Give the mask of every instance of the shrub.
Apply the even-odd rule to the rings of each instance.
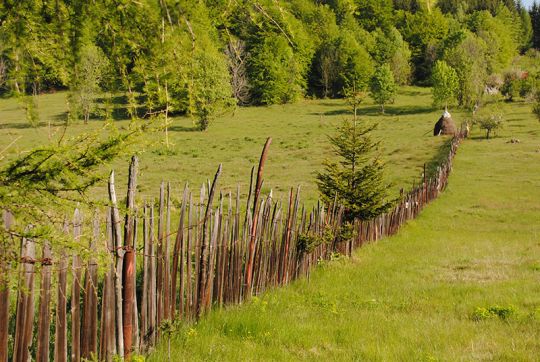
[[[478,125],[480,129],[482,129],[486,131],[486,139],[490,139],[492,132],[495,132],[503,127],[503,122],[502,115],[495,115],[491,115],[483,118],[476,119],[473,123]]]

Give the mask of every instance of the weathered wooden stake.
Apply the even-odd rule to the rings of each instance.
[[[263,148],[260,159],[259,164],[253,204],[253,211],[252,224],[249,241],[249,248],[248,259],[246,267],[245,284],[245,298],[251,293],[251,287],[253,276],[253,268],[255,249],[256,234],[259,213],[258,212],[258,202],[262,185],[263,179],[262,180],[263,175],[264,165],[267,158],[269,148],[273,138],[268,138]]]
[[[41,361],[45,362],[49,360],[50,330],[50,317],[51,295],[51,285],[52,253],[49,241],[45,241],[43,247],[41,265],[40,301],[38,320],[38,333],[37,344],[36,361],[40,362]]]

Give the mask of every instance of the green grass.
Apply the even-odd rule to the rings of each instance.
[[[341,100],[307,100],[296,104],[280,106],[241,108],[233,115],[227,115],[215,121],[207,132],[190,131],[194,122],[188,118],[175,118],[170,128],[170,140],[173,145],[169,151],[165,150],[163,133],[147,135],[139,147],[134,148],[129,152],[140,152],[141,175],[139,192],[141,197],[156,197],[161,180],[171,181],[178,195],[185,181],[198,190],[200,184],[213,177],[219,163],[223,163],[223,171],[220,183],[224,190],[236,189],[237,182],[241,184],[243,192],[247,193],[250,169],[257,164],[262,147],[267,137],[272,137],[273,141],[265,170],[265,193],[271,188],[282,198],[290,187],[302,186],[303,201],[313,202],[317,199],[314,172],[321,169],[322,160],[331,155],[327,135],[334,131],[336,125],[349,115],[345,102]],[[400,188],[409,188],[414,178],[420,178],[423,163],[429,162],[442,143],[443,139],[431,137],[430,132],[441,112],[430,107],[430,90],[419,88],[409,87],[401,90],[394,105],[389,106],[387,115],[381,117],[377,107],[368,101],[360,113],[362,121],[380,123],[375,135],[382,140],[382,154],[388,165],[387,179],[394,183],[393,192],[397,194]],[[16,143],[8,149],[7,159],[38,145],[58,140],[62,131],[61,125],[65,115],[65,92],[42,95],[39,100],[41,124],[39,128],[31,128],[25,120],[24,112],[14,99],[0,99],[0,151],[17,138]],[[79,122],[68,127],[67,135],[74,135],[91,130],[96,130],[103,126],[103,121],[94,120],[88,125]],[[123,187],[127,170],[129,154],[112,164],[119,175],[118,182]],[[127,128],[128,120],[116,121],[118,128]],[[104,191],[96,194],[106,196]]]
[[[197,325],[184,327],[172,338],[172,355],[174,361],[307,360],[425,361],[534,361],[540,354],[540,163],[540,126],[530,113],[530,106],[520,103],[501,105],[508,122],[497,138],[486,141],[477,130],[459,149],[448,190],[416,219],[404,227],[398,235],[358,250],[350,260],[340,260],[320,265],[308,280],[300,280],[287,287],[270,292],[244,305],[213,311]],[[150,357],[151,361],[166,360],[166,345],[164,340]],[[521,140],[518,144],[506,143],[512,137]]]

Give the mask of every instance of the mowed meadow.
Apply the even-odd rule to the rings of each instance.
[[[196,325],[186,325],[172,335],[170,355],[173,360],[195,361],[336,360],[381,361],[535,361],[540,352],[540,206],[537,193],[540,188],[540,126],[530,113],[530,105],[523,103],[508,103],[496,106],[505,114],[505,126],[494,139],[486,140],[478,128],[460,147],[447,190],[416,219],[403,228],[398,235],[359,249],[351,259],[342,258],[319,265],[311,277],[254,298],[247,304],[213,311]],[[159,347],[150,357],[151,361],[168,360],[168,339],[163,338]],[[520,143],[508,143],[513,137]]]
[[[273,139],[265,169],[263,194],[273,189],[274,195],[285,198],[290,187],[301,186],[302,201],[313,204],[319,199],[315,182],[315,172],[322,169],[323,159],[332,157],[328,136],[335,133],[336,126],[346,118],[352,118],[350,108],[344,100],[305,100],[295,104],[240,108],[217,119],[206,132],[197,131],[191,118],[183,117],[173,118],[168,131],[170,146],[168,150],[165,144],[165,133],[161,131],[143,135],[139,143],[127,150],[111,167],[107,166],[103,174],[114,168],[121,188],[127,180],[128,161],[131,154],[140,154],[139,198],[157,197],[160,181],[170,181],[174,190],[179,194],[186,181],[195,189],[213,176],[219,164],[224,164],[219,186],[222,191],[235,190],[238,183],[244,196],[248,192],[251,168],[258,163],[261,150],[268,136]],[[432,107],[430,89],[415,87],[404,87],[399,91],[394,104],[388,106],[385,116],[380,114],[380,109],[368,99],[359,112],[361,122],[379,124],[372,137],[381,141],[381,157],[387,163],[386,179],[393,184],[392,194],[398,196],[400,188],[409,189],[414,180],[420,181],[424,164],[434,161],[445,139],[432,137],[432,130],[442,111]],[[24,152],[32,147],[57,141],[62,137],[66,108],[66,92],[40,95],[38,104],[41,121],[39,127],[33,129],[25,120],[24,111],[15,99],[0,99],[0,150],[9,147],[4,153],[7,158]],[[80,122],[68,125],[64,138],[104,128],[103,120],[93,119],[87,124]],[[127,129],[130,121],[122,116],[121,104],[118,107],[114,128]],[[93,196],[107,198],[105,179]],[[458,122],[468,115],[462,114],[455,117]]]

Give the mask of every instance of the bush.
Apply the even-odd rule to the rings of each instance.
[[[502,94],[507,100],[512,101],[520,95],[522,73],[519,71],[512,71],[504,74],[504,82],[501,91]]]
[[[472,123],[479,125],[479,128],[485,130],[486,132],[486,139],[490,139],[492,132],[496,132],[499,129],[503,127],[503,122],[502,115],[491,115],[486,117],[477,119]]]

